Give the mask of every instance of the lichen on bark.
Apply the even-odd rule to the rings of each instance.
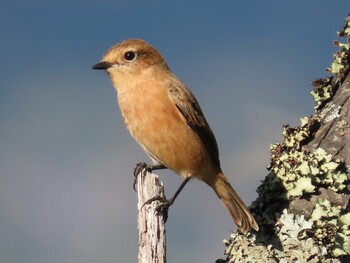
[[[302,118],[299,127],[283,126],[283,142],[272,145],[270,149],[271,155],[271,162],[268,168],[269,173],[257,190],[259,197],[251,204],[251,209],[260,227],[260,232],[244,236],[239,233],[232,233],[229,239],[225,241],[226,249],[225,254],[227,258],[216,261],[221,263],[226,262],[344,262],[350,256],[350,207],[349,203],[350,193],[349,183],[350,179],[350,82],[349,68],[350,54],[350,14],[346,19],[345,25],[338,35],[346,39],[345,43],[334,41],[339,50],[334,54],[332,63],[328,71],[333,75],[312,82],[314,88],[311,94],[314,98],[316,103],[314,116]]]

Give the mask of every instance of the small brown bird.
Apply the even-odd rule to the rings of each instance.
[[[154,165],[149,166],[150,170],[164,168],[169,168],[185,179],[170,203],[172,203],[185,184],[193,177],[205,182],[212,188],[221,200],[241,232],[246,233],[252,228],[258,230],[258,225],[246,206],[223,174],[220,166],[218,146],[213,133],[196,99],[192,93],[171,71],[160,53],[153,47],[141,39],[130,39],[121,42],[110,48],[103,57],[101,62],[93,66],[93,69],[106,70],[117,92],[118,102],[126,125],[131,134],[152,159]]]

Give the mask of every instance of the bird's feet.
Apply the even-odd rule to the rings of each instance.
[[[164,221],[165,222],[167,221],[168,217],[168,213],[169,207],[173,204],[173,200],[172,198],[170,199],[169,200],[164,197],[160,196],[156,196],[148,200],[142,205],[140,209],[142,209],[145,205],[150,204],[155,201],[159,201],[160,203],[156,208],[157,215],[163,215]]]
[[[141,162],[136,164],[134,170],[134,174],[133,187],[134,191],[136,191],[136,187],[138,175],[142,172],[144,173],[147,172],[151,173],[154,170],[163,169],[167,168],[165,166],[161,164],[151,165],[145,163],[145,162]]]

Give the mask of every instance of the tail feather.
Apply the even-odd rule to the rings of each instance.
[[[241,232],[245,234],[252,228],[258,231],[259,227],[254,218],[249,211],[237,193],[232,187],[223,173],[218,173],[215,180],[209,184],[213,189],[216,193],[229,213],[235,223],[238,227]]]

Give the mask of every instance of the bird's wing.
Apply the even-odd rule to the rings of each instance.
[[[218,146],[216,140],[212,131],[208,123],[205,118],[203,113],[196,99],[192,93],[183,83],[179,82],[172,82],[169,86],[169,95],[172,100],[175,104],[177,108],[184,117],[188,125],[200,138],[204,144],[212,158],[212,159],[219,169],[220,167],[219,155]]]

